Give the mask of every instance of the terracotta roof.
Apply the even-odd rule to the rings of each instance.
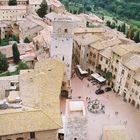
[[[138,54],[132,53],[132,51],[129,55],[128,54],[126,58],[124,55],[123,60],[122,62],[123,64],[124,65],[128,68],[134,71],[135,71],[140,68],[140,55]]]
[[[100,54],[105,57],[109,59],[111,58],[111,47],[107,47],[109,48],[105,48],[104,50],[100,51]]]
[[[105,29],[100,27],[101,28],[89,28],[85,27],[87,28],[80,27],[82,28],[79,27],[77,28],[75,28],[74,31],[75,34],[88,33],[104,33],[105,31]]]
[[[20,76],[20,96],[23,102],[23,108],[21,109],[10,109],[4,110],[0,112],[0,136],[5,135],[15,134],[27,132],[38,131],[43,131],[48,130],[57,129],[62,127],[62,123],[60,113],[60,101],[59,97],[60,95],[62,82],[64,71],[64,65],[62,62],[55,60],[44,60],[36,63],[35,68],[34,70],[25,70],[21,71]]]
[[[105,41],[94,43],[93,42],[90,46],[98,50],[102,50],[108,47],[112,47],[121,43],[121,41],[119,39],[115,38]]]
[[[94,35],[90,33],[89,34],[85,34],[79,35],[76,36],[75,34],[74,39],[79,45],[85,46],[97,41],[101,39],[96,35]]]

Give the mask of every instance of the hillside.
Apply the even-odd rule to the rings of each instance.
[[[122,18],[129,19],[140,20],[140,1],[138,0],[112,0],[114,1],[110,0],[91,0],[91,3],[94,4],[96,9],[98,9],[100,7],[108,11],[109,12],[110,12],[117,15],[118,16]]]

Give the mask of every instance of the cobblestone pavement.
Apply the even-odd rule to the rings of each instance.
[[[132,105],[123,101],[122,98],[111,91],[112,92],[105,93],[101,95],[96,95],[95,92],[96,88],[97,90],[97,86],[95,85],[93,86],[90,82],[85,79],[81,81],[78,77],[74,77],[72,80],[72,98],[74,99],[78,99],[79,96],[86,101],[86,97],[90,97],[92,99],[98,99],[102,102],[101,103],[105,105],[105,114],[101,113],[95,114],[92,113],[87,110],[88,126],[88,140],[100,140],[102,136],[103,126],[111,124],[111,125],[118,124],[120,125],[121,124],[126,126],[130,140],[140,140],[140,131],[139,133],[140,127],[140,109],[139,111],[135,109]],[[62,112],[64,113],[65,100],[64,102],[64,99],[62,104],[61,104],[63,107]],[[115,112],[118,112],[118,114],[115,114]],[[88,84],[89,82],[89,86],[88,88]],[[87,102],[86,105],[87,107]]]

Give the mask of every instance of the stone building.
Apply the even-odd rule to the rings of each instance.
[[[26,5],[30,3],[28,1],[30,0],[17,0],[17,5]],[[9,0],[0,0],[0,5],[8,5]]]
[[[19,103],[7,105],[7,109],[3,110],[0,110],[0,139],[3,140],[29,140],[27,139],[34,140],[36,139],[41,140],[47,139],[50,140],[57,140],[58,136],[57,132],[59,128],[62,128],[62,122],[60,112],[60,101],[59,97],[61,92],[61,87],[63,78],[64,70],[64,66],[62,62],[54,60],[47,60],[45,61],[37,62],[34,70],[25,70],[21,71],[19,78],[20,88],[20,97],[22,100],[22,104]]]
[[[63,61],[65,65],[65,70],[68,80],[72,79],[71,78],[72,61],[72,57],[73,41],[73,23],[71,19],[65,18],[59,18],[55,20],[53,24],[53,31],[51,40],[50,53],[50,57],[53,58],[59,59]]]
[[[87,123],[86,112],[85,105],[84,101],[80,100],[67,100],[66,105],[66,112],[64,128],[64,140],[87,140]]]
[[[15,20],[18,18],[22,18],[26,15],[27,11],[26,6],[22,5],[18,5],[20,6],[0,6],[0,20],[4,20],[2,21],[6,20],[10,20],[10,21],[14,19]]]

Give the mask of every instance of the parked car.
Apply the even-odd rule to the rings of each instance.
[[[99,94],[103,94],[104,92],[104,90],[100,89],[99,89],[94,92],[98,95]]]
[[[112,90],[112,88],[110,87],[106,87],[105,90],[105,92],[108,92]]]

